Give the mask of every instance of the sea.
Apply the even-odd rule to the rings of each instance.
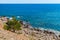
[[[12,16],[16,16],[18,20],[21,20],[29,22],[32,26],[33,27],[38,28],[42,28],[50,30],[49,29],[60,31],[60,4],[0,4],[0,16],[6,16],[11,17]]]

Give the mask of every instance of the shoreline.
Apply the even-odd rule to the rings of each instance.
[[[54,34],[58,36],[59,34],[60,36],[60,31],[52,29],[47,29],[46,27],[46,29],[41,27],[37,28],[36,26],[35,28],[43,31],[46,30],[46,31],[56,33]],[[8,17],[6,18],[12,19],[12,17]],[[34,29],[34,26],[33,28],[30,24],[29,26]],[[15,16],[18,18],[20,18],[20,16]],[[25,25],[26,22],[27,21],[23,21]]]
[[[59,34],[60,34],[60,32],[50,29],[41,28],[40,26],[39,28],[36,27],[35,29],[30,23],[22,20],[20,21],[21,23],[23,25],[21,26],[22,30],[17,31],[17,30],[14,32],[13,31],[9,31],[9,30],[1,30],[1,32],[0,32],[2,35],[3,36],[4,32],[7,32],[8,33],[8,31],[9,31],[9,33],[11,33],[11,34],[8,34],[10,36],[12,33],[15,33],[13,35],[16,35],[16,36],[20,37],[20,38],[25,40],[24,38],[21,38],[21,35],[22,37],[28,38],[28,39],[25,39],[28,40],[29,39],[30,40],[30,39],[33,39],[33,40],[41,40],[42,38],[43,40],[50,40],[51,39],[51,40],[54,40],[55,39],[56,40],[60,39],[60,35]],[[3,19],[1,19],[2,23],[6,23],[8,20],[12,20],[12,17],[11,18],[8,18],[8,20],[6,20],[7,18],[6,17],[3,17]],[[14,36],[13,36],[13,39],[15,39]],[[6,40],[8,36],[6,37]],[[1,32],[3,32],[2,34]],[[4,39],[3,37],[2,39]],[[33,38],[30,37],[33,37]],[[3,19],[5,19],[3,20]],[[5,34],[6,35],[6,34]],[[19,35],[19,36],[18,35]],[[17,39],[17,38],[16,38]],[[20,40],[20,39],[19,40]]]
[[[34,28],[36,29],[38,29],[42,31],[46,31],[54,33],[57,37],[58,36],[60,35],[60,31],[55,30],[51,29],[47,29],[39,27],[39,28]],[[31,28],[33,29],[35,29],[33,28]]]
[[[60,31],[59,31],[52,29],[51,29],[39,28],[39,29],[44,31],[44,30],[55,33],[57,36],[60,35]]]
[[[57,36],[59,36],[60,35],[60,31],[59,31],[52,29],[46,29],[41,27],[37,28],[38,27],[31,27],[33,26],[29,24],[29,26],[30,28],[39,30],[44,31],[52,32]],[[25,21],[23,21],[24,23],[25,25]]]

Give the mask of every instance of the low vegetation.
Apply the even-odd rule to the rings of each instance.
[[[5,31],[6,30],[11,30],[9,31],[15,32],[17,30],[21,30],[21,25],[20,21],[19,21],[14,17],[12,17],[12,20],[8,20],[8,21],[4,26]]]

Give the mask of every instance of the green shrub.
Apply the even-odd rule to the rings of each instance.
[[[16,23],[14,27],[15,30],[21,30],[21,24],[20,23]]]
[[[7,25],[4,25],[4,29],[7,30],[13,30],[13,31],[17,30],[21,30],[21,24],[18,20],[17,21],[15,17],[11,17],[14,19],[10,20],[7,20],[9,21],[5,24]]]

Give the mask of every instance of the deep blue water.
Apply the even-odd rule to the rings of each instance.
[[[25,21],[29,21],[32,26],[35,27],[40,27],[44,28],[57,30],[60,31],[60,4],[0,4],[0,16],[21,16],[21,18],[20,19]]]

